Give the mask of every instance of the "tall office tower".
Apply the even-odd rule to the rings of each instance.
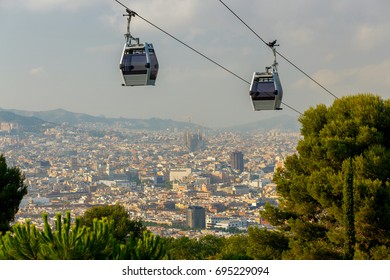
[[[236,151],[231,154],[231,165],[232,169],[236,170],[240,170],[238,171],[242,172],[244,171],[244,164],[243,153],[239,151]]]
[[[71,157],[69,163],[71,169],[73,170],[77,170],[79,167],[78,161],[77,157]]]
[[[205,208],[198,206],[189,206],[187,210],[187,224],[190,228],[194,228],[203,229],[206,227],[206,219]]]

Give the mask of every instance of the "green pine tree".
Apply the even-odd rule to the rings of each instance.
[[[123,260],[127,259],[148,260],[155,260],[167,258],[165,245],[160,237],[145,230],[142,238],[131,237],[125,244],[114,238],[114,225],[113,221],[106,218],[100,220],[94,219],[92,227],[81,226],[79,217],[72,223],[69,211],[63,219],[59,212],[56,216],[54,229],[51,227],[47,214],[43,214],[44,225],[43,230],[39,230],[28,221],[23,224],[17,224],[12,227],[12,232],[8,231],[4,236],[0,236],[0,259],[17,260]]]
[[[129,259],[138,260],[160,260],[166,258],[166,250],[162,241],[161,237],[153,234],[147,231],[143,231],[143,238],[131,238],[127,243],[129,250],[130,255],[128,257]]]
[[[354,201],[354,183],[353,179],[354,175],[353,166],[353,162],[352,158],[350,158],[346,175],[343,195],[344,201],[344,206],[343,204],[344,209],[345,223],[346,232],[345,241],[345,259],[353,259],[354,255],[354,248],[356,240],[355,234],[355,230]]]
[[[20,202],[27,193],[27,186],[24,182],[25,178],[23,174],[18,167],[8,167],[5,159],[3,155],[0,155],[0,234],[9,230],[10,229],[10,225],[19,209]]]
[[[143,232],[146,228],[141,220],[130,220],[129,215],[124,206],[117,204],[115,205],[110,205],[96,206],[92,207],[85,211],[84,216],[80,217],[81,225],[92,227],[94,219],[100,220],[104,217],[113,222],[114,230],[114,237],[118,240],[124,242],[128,237],[143,238]]]
[[[279,169],[275,174],[274,179],[280,199],[279,208],[269,207],[262,214],[289,239],[289,248],[283,252],[282,257],[288,259],[343,259],[352,255],[352,244],[354,244],[354,259],[384,258],[384,248],[389,248],[390,238],[390,101],[371,94],[359,94],[338,99],[328,109],[324,104],[308,109],[300,118],[302,139],[298,142],[297,153],[286,158],[283,169]],[[346,177],[354,187],[353,195],[349,192],[344,195]],[[346,171],[351,157],[353,161],[353,181]],[[354,218],[354,229],[351,227]],[[346,254],[346,243],[349,247]]]

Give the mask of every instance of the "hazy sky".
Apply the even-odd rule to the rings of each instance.
[[[123,46],[126,27],[125,9],[113,0],[0,0],[0,108],[40,111],[62,108],[73,112],[110,117],[149,118],[153,117],[186,121],[191,118],[193,122],[210,127],[219,127],[246,123],[283,114],[298,118],[299,114],[284,106],[283,111],[254,112],[248,94],[248,85],[177,42],[138,17],[132,19],[131,33],[143,42],[153,43],[160,65],[156,87],[123,87],[118,65]],[[266,41],[277,39],[280,44],[278,51],[339,97],[364,92],[379,94],[385,99],[390,98],[390,16],[390,0],[223,0]],[[273,61],[273,53],[217,0],[123,0],[123,3],[143,17],[182,40],[245,79],[249,82],[254,71],[261,71]],[[280,57],[278,57],[280,76],[284,92],[284,103],[301,112],[320,103],[331,105],[335,99]]]

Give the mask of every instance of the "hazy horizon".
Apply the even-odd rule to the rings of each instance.
[[[131,120],[146,120],[159,119],[165,121],[175,121],[183,123],[192,123],[193,125],[203,127],[207,129],[236,129],[240,130],[242,126],[243,127],[251,126],[265,121],[269,121],[273,124],[277,123],[277,121],[283,122],[279,124],[278,127],[287,125],[289,129],[296,129],[296,125],[292,123],[287,123],[287,119],[292,118],[290,119],[298,125],[298,120],[286,114],[282,114],[273,118],[269,118],[257,120],[229,126],[209,127],[203,126],[195,122],[191,119],[185,120],[176,120],[169,118],[148,117],[144,118],[135,118],[125,117],[122,119]],[[98,115],[88,114],[66,110],[62,108],[58,108],[50,110],[33,111],[29,110],[22,110],[11,108],[4,108],[0,107],[0,111],[5,111],[14,113],[18,115],[25,116],[30,116],[39,117],[38,113],[49,113],[57,111],[65,111],[65,112],[77,115],[85,115],[98,118],[113,119],[121,119],[121,117],[108,117],[104,115]],[[48,121],[47,117],[45,118],[41,118],[42,120],[45,119]],[[269,123],[267,127],[268,129]],[[251,130],[251,128],[248,129]]]

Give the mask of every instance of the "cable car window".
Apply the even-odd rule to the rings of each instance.
[[[275,98],[275,87],[273,82],[258,82],[254,81],[252,87],[250,91],[251,96],[253,100],[274,100]]]
[[[152,68],[151,66],[150,80],[156,80],[159,66],[158,65],[157,58],[154,52],[155,51],[150,50],[150,57]]]
[[[147,70],[145,66],[146,62],[146,59],[144,55],[140,54],[125,54],[123,58],[123,74],[146,74]]]

